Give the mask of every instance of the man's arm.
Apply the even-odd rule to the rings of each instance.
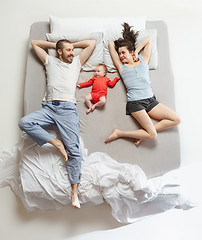
[[[34,50],[34,51],[38,57],[42,62],[44,64],[46,60],[47,54],[47,52],[43,49],[46,48],[56,48],[56,43],[42,40],[32,40],[32,46]]]
[[[83,40],[81,41],[80,41],[72,43],[74,48],[83,48],[82,52],[80,54],[80,61],[82,66],[88,59],[92,53],[96,45],[96,40]]]

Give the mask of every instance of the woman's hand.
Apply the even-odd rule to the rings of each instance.
[[[138,62],[139,61],[138,52],[134,51],[133,55],[131,56],[133,56],[133,60],[134,62]]]

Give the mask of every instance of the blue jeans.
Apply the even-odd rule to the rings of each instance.
[[[82,158],[79,149],[79,119],[76,104],[69,102],[49,102],[45,103],[41,103],[43,108],[39,110],[29,114],[25,116],[19,121],[19,125],[20,129],[24,131],[36,142],[41,146],[46,143],[50,141],[52,137],[44,128],[54,124],[58,128],[61,138],[63,141],[68,154],[68,160],[66,163],[69,179],[71,184],[76,184],[80,182],[81,174],[81,164]]]

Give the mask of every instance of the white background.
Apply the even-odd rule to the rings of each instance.
[[[0,0],[0,27],[1,31],[0,84],[1,88],[0,101],[0,153],[4,150],[10,150],[13,145],[18,141],[20,132],[18,128],[18,122],[23,114],[23,97],[27,47],[30,27],[33,22],[42,21],[48,21],[50,15],[62,17],[79,17],[94,16],[98,17],[121,16],[147,16],[147,20],[163,20],[167,23],[169,36],[171,63],[174,76],[175,85],[176,109],[182,120],[180,127],[181,148],[182,156],[182,165],[186,166],[201,161],[201,136],[202,128],[201,124],[202,60],[202,4],[201,0],[128,0],[121,1],[107,0],[78,0],[74,1],[66,0]],[[103,205],[89,208],[89,214],[92,219],[91,226],[87,226],[84,219],[79,219],[79,212],[66,207],[62,212],[51,211],[47,213],[27,213],[18,199],[8,187],[0,189],[0,205],[1,209],[0,218],[0,239],[5,240],[43,239],[47,240],[68,238],[86,232],[116,228],[111,239],[118,239],[120,226],[110,215],[110,207]],[[77,227],[71,225],[71,219],[68,219],[68,214],[75,219],[84,222]],[[136,236],[131,236],[131,226],[124,229],[125,235],[124,239],[132,239]],[[95,216],[96,219],[93,223],[93,214],[99,213],[101,217]],[[133,231],[138,226],[138,224],[133,226]]]

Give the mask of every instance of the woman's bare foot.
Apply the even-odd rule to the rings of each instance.
[[[141,143],[143,139],[135,139],[135,142],[134,142],[137,147],[140,143]],[[141,127],[140,129],[142,129]]]
[[[137,146],[141,143],[142,139],[136,139],[134,143],[135,143],[136,147]]]
[[[120,130],[116,128],[115,128],[110,136],[106,138],[105,143],[110,142],[119,138],[119,136]]]

